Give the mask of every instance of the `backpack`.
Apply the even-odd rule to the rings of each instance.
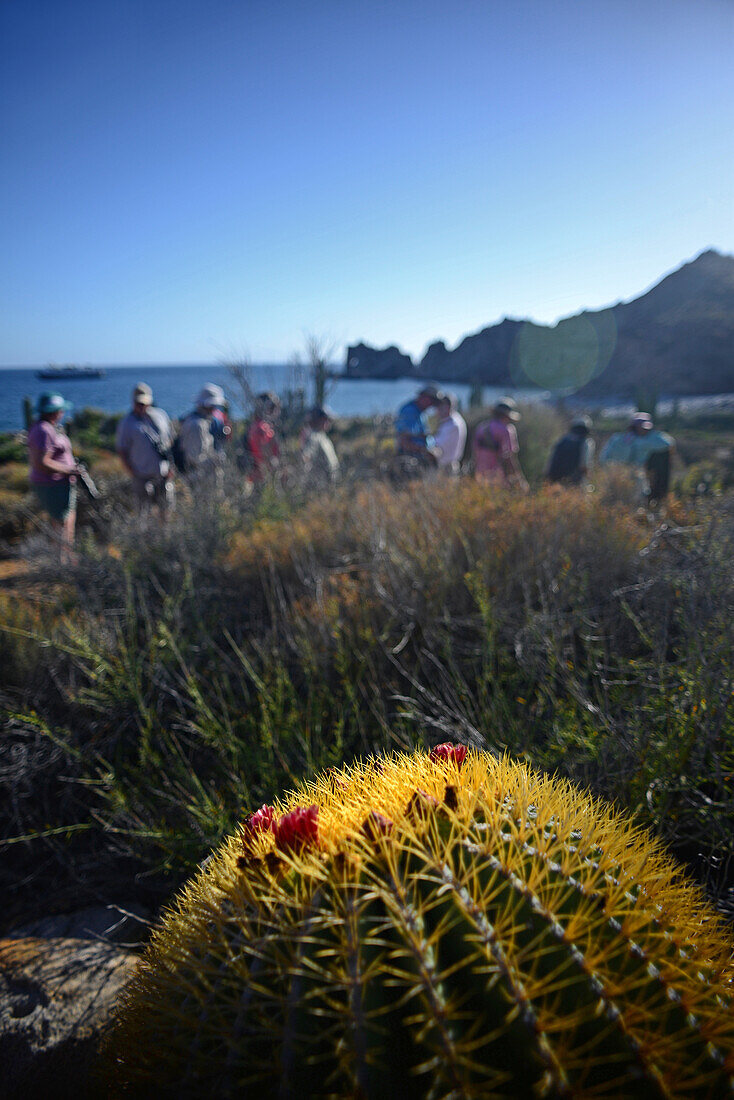
[[[566,481],[572,483],[578,483],[581,478],[579,467],[584,440],[581,436],[572,433],[563,437],[555,446],[550,461],[546,477],[548,481],[555,482]]]
[[[171,446],[170,455],[176,470],[183,475],[187,472],[187,463],[181,440],[180,429],[174,438]],[[194,413],[190,413],[181,419],[181,427],[190,416],[195,415]]]
[[[479,425],[475,432],[474,439],[474,446],[483,450],[499,454],[501,449],[500,444],[491,432],[490,426],[494,421],[487,421],[483,425]],[[467,444],[468,442],[468,433],[467,435]]]

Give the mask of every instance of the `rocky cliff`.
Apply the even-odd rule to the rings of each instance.
[[[410,357],[394,346],[383,349],[377,349],[363,343],[347,348],[345,375],[352,378],[367,378],[394,379],[416,375],[416,369]]]
[[[531,321],[506,319],[465,338],[451,351],[440,341],[430,345],[417,366],[395,347],[379,350],[361,344],[347,351],[347,374],[353,377],[422,377],[448,382],[477,382],[508,387],[535,385],[560,393],[631,396],[637,393],[698,394],[734,391],[734,257],[709,250],[664,278],[643,296],[599,311],[585,311],[548,327]]]

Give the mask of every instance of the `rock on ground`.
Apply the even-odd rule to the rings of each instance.
[[[29,1100],[36,1096],[54,1100],[70,1097],[81,1100],[95,1095],[90,1073],[101,1032],[109,1021],[117,996],[135,964],[136,956],[113,944],[88,939],[50,938],[0,939],[0,1095],[7,1100]]]

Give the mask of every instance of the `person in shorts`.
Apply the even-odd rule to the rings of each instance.
[[[60,428],[64,413],[71,407],[59,393],[44,393],[39,399],[37,407],[38,419],[29,430],[28,441],[30,469],[29,478],[32,489],[59,536],[61,562],[67,564],[72,562],[76,519],[76,476],[78,465],[73,455],[70,439]]]
[[[154,407],[151,387],[144,383],[139,383],[133,391],[131,412],[121,420],[116,433],[116,448],[121,461],[131,477],[134,496],[140,510],[146,512],[154,505],[163,520],[174,505],[173,471],[170,456],[173,439],[172,427],[168,415],[161,409]]]

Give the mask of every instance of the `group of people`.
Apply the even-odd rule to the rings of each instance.
[[[154,507],[165,520],[175,503],[175,473],[181,474],[194,492],[216,491],[221,482],[224,452],[233,435],[223,388],[209,382],[196,397],[192,411],[182,419],[177,431],[167,413],[155,405],[151,387],[142,381],[133,389],[131,410],[118,423],[115,444],[118,456],[130,477],[133,495],[140,511],[146,513]],[[62,562],[72,560],[76,519],[77,479],[85,473],[73,454],[71,443],[60,422],[71,406],[60,393],[45,393],[38,399],[37,418],[28,433],[31,487],[59,537]],[[254,412],[236,459],[252,491],[280,469],[281,454],[276,429],[282,408],[277,395],[269,392],[256,396]],[[327,433],[331,416],[326,409],[317,405],[309,410],[299,439],[303,478],[319,488],[335,481],[339,474],[339,460]]]
[[[456,406],[456,398],[428,384],[399,409],[396,421],[396,446],[398,455],[414,459],[425,468],[435,468],[450,474],[457,474],[465,455],[468,432],[466,422]],[[612,434],[599,455],[599,464],[619,463],[635,469],[646,482],[646,494],[654,501],[661,501],[668,492],[674,441],[671,436],[654,428],[650,413],[639,411],[634,413],[625,431]],[[504,397],[493,406],[490,418],[478,424],[473,436],[470,455],[475,478],[527,491],[528,485],[521,468],[516,423],[522,417],[512,397]],[[595,447],[591,434],[593,425],[590,417],[583,415],[573,420],[567,432],[553,446],[545,474],[547,482],[581,486],[587,481],[594,461]],[[428,417],[431,408],[435,411],[436,425],[432,432]]]
[[[261,484],[266,478],[280,472],[281,454],[276,428],[281,415],[281,404],[277,395],[271,392],[264,392],[256,398],[251,422],[245,436],[243,450],[238,459],[254,485]],[[327,433],[331,423],[331,415],[324,407],[316,405],[309,410],[299,436],[301,466],[303,475],[313,486],[321,488],[336,481],[340,472],[340,464],[333,445]]]
[[[119,424],[116,437],[116,450],[132,479],[134,494],[140,505],[155,504],[164,512],[173,505],[174,468],[184,476],[194,491],[214,490],[220,481],[224,448],[233,435],[223,390],[218,385],[206,384],[198,395],[193,411],[184,417],[176,435],[168,415],[154,405],[152,391],[147,384],[141,383],[134,389],[132,410]],[[265,392],[256,396],[252,417],[237,455],[238,464],[253,490],[281,470],[281,452],[277,432],[282,404],[275,393]],[[339,474],[339,461],[327,432],[331,417],[326,409],[317,406],[309,409],[300,437],[301,464],[305,478],[319,486],[333,482]]]
[[[396,447],[399,456],[410,457],[426,468],[432,467],[451,475],[458,474],[465,453],[468,432],[466,421],[458,410],[455,397],[428,384],[420,390],[416,397],[402,406],[396,418]],[[472,441],[471,452],[475,477],[496,483],[528,489],[519,462],[519,447],[515,423],[521,418],[515,401],[507,396],[493,406],[491,417],[477,425]],[[436,427],[431,431],[427,415],[430,409],[435,409]]]
[[[131,411],[117,425],[116,450],[131,479],[133,495],[142,512],[157,507],[163,519],[174,505],[174,472],[182,473],[194,492],[215,490],[220,483],[224,450],[232,436],[224,392],[216,383],[203,386],[190,413],[182,419],[177,433],[167,413],[155,405],[151,386],[140,382],[133,391]],[[60,424],[69,405],[59,393],[46,393],[38,400],[38,418],[28,433],[31,486],[59,534],[62,561],[71,557],[75,530],[77,477],[85,475]],[[450,475],[458,474],[465,456],[468,432],[454,396],[428,384],[399,409],[395,425],[397,454],[425,469],[436,469]],[[516,424],[521,415],[513,398],[505,397],[495,403],[489,418],[476,425],[470,452],[475,477],[495,484],[527,491],[528,486],[520,464]],[[614,433],[600,453],[599,463],[622,463],[646,474],[649,496],[659,501],[668,493],[673,438],[655,429],[650,415],[637,411],[624,432]],[[277,428],[282,406],[273,392],[259,394],[237,460],[253,492],[271,477],[283,476]],[[313,487],[325,488],[339,477],[339,461],[328,433],[331,418],[328,410],[317,405],[308,411],[299,439],[302,474]],[[580,486],[587,480],[594,460],[591,419],[580,415],[553,447],[546,473],[547,481]],[[429,410],[435,410],[435,427],[429,423]]]
[[[633,414],[624,431],[612,434],[599,454],[599,465],[620,464],[634,471],[641,491],[651,505],[658,504],[663,501],[669,490],[672,458],[675,448],[674,438],[655,428],[650,413],[638,411]],[[582,485],[587,481],[594,459],[594,443],[591,438],[592,422],[588,416],[582,416],[573,421],[567,434],[554,445],[546,473],[546,480],[571,485]]]

